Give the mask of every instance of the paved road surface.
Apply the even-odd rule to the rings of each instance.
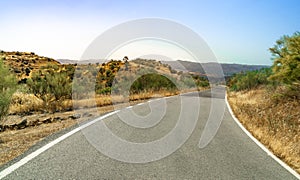
[[[221,91],[214,92],[206,91],[199,93],[192,93],[165,99],[166,112],[163,116],[161,121],[151,128],[134,128],[122,122],[117,114],[108,117],[103,120],[108,128],[116,135],[128,141],[138,143],[142,143],[154,141],[163,137],[174,129],[177,120],[181,110],[181,104],[183,101],[187,102],[185,112],[181,112],[185,115],[187,126],[189,126],[188,118],[193,116],[196,107],[200,109],[197,123],[195,128],[188,140],[178,149],[170,155],[162,159],[153,162],[145,163],[127,163],[112,159],[98,151],[90,142],[97,141],[99,135],[97,131],[100,121],[84,129],[84,132],[80,131],[60,142],[5,177],[4,179],[117,179],[286,179],[297,179],[271,158],[263,151],[240,129],[231,116],[226,106],[222,123],[215,136],[207,146],[201,149],[198,145],[210,112],[215,113],[210,106],[212,102],[221,104],[225,101]],[[132,107],[133,111],[142,116],[151,112],[148,102],[144,104]],[[112,149],[111,152],[123,152],[128,153],[128,157],[134,155],[126,149]],[[119,112],[125,114],[128,109]],[[156,108],[162,108],[155,105],[152,111]],[[145,150],[151,152],[151,147]],[[200,103],[200,108],[195,103]],[[177,139],[182,139],[179,134]],[[88,142],[86,135],[90,138]],[[117,143],[115,147],[120,148]]]

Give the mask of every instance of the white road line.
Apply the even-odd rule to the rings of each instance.
[[[47,150],[58,143],[81,130],[93,124],[110,116],[119,112],[121,110],[117,110],[112,112],[98,118],[75,129],[69,132],[54,140],[33,152],[20,160],[19,161],[0,172],[0,179],[4,178],[5,177],[11,173],[31,160]],[[300,179],[300,175],[294,170],[278,158],[261,143],[254,137],[252,135],[248,130],[243,127],[243,126],[235,116],[232,111],[227,99],[227,95],[226,93],[225,101],[230,113],[234,120],[238,125],[245,133],[249,138],[253,140],[256,144],[270,156],[283,167],[292,174],[298,179]],[[130,106],[126,108],[132,108],[132,106]],[[163,97],[166,98],[171,98],[169,97]],[[139,105],[144,104],[143,102]]]
[[[112,112],[98,118],[88,123],[84,124],[77,128],[69,132],[54,140],[40,148],[23,158],[14,164],[8,167],[2,171],[0,173],[0,179],[4,178],[5,177],[14,171],[28,162],[39,155],[47,150],[56,144],[62,141],[70,136],[87,127],[103,119],[119,112],[121,110],[117,110]],[[129,106],[124,109],[129,109],[133,107],[134,106]],[[146,104],[144,103],[140,103],[139,105]],[[148,101],[149,102],[152,100]]]
[[[102,116],[88,123],[84,124],[79,127],[76,128],[69,132],[54,140],[40,148],[23,158],[14,164],[13,164],[2,171],[0,173],[0,179],[4,178],[5,177],[14,171],[28,162],[39,155],[58,143],[62,141],[70,136],[87,127],[97,122],[119,112],[121,110],[117,110]],[[170,98],[173,96],[168,96],[170,97],[164,97],[156,99],[154,100],[158,100],[164,98]],[[132,108],[132,106],[131,106],[127,107],[125,108],[128,109]],[[152,100],[148,101],[149,102]],[[146,103],[141,103],[144,104]]]
[[[233,112],[231,108],[227,99],[227,94],[226,92],[225,100],[230,113],[234,120],[238,125],[251,140],[252,140],[264,151],[272,158],[283,167],[292,174],[298,179],[300,180],[300,175],[298,173],[285,163],[276,156],[268,149],[259,141],[244,127],[236,117]]]
[[[70,136],[87,127],[97,122],[119,112],[121,110],[117,110],[102,116],[88,123],[81,125],[83,126],[78,127],[56,139],[47,144],[40,148],[23,158],[19,161],[0,172],[0,179],[4,178],[15,170],[22,166],[31,160],[47,150],[56,144],[62,141]]]

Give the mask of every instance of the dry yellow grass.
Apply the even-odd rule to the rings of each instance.
[[[94,99],[69,100],[65,100],[61,102],[56,103],[57,109],[61,109],[61,111],[69,110],[73,108],[74,106],[80,108],[90,108],[106,106],[114,104],[123,103],[130,101],[135,101],[148,99],[153,98],[163,97],[175,95],[181,93],[178,91],[173,91],[173,92],[162,90],[158,92],[145,92],[137,94],[130,94],[129,99],[121,95],[96,95]],[[25,114],[31,112],[45,111],[45,109],[43,101],[32,94],[29,94],[18,92],[13,95],[11,105],[9,109],[9,114]],[[181,92],[195,91],[195,89],[190,89]]]
[[[28,94],[19,92],[17,92],[13,94],[10,108],[9,109],[9,114],[16,114],[25,113],[38,110],[42,108],[43,108],[43,101],[32,94]]]
[[[259,140],[277,156],[287,163],[300,174],[300,102],[296,100],[286,100],[276,101],[272,100],[272,94],[268,92],[265,88],[259,88],[254,90],[237,92],[228,92],[228,100],[235,114],[244,126]]]

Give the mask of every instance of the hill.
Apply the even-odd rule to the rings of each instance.
[[[21,52],[17,51],[9,52],[1,51],[0,54],[0,59],[3,59],[3,62],[11,68],[11,71],[13,71],[20,82],[26,82],[26,79],[31,77],[31,75],[39,70],[43,67],[49,65],[60,65],[60,63],[52,58],[37,55],[33,52]]]
[[[161,61],[161,64],[163,64],[170,66],[170,69],[172,69],[178,72],[182,71],[182,72],[186,73],[188,72],[192,73],[199,74],[199,73],[204,75],[206,74],[204,70],[205,68],[211,69],[217,66],[217,64],[215,63],[200,63],[188,61],[176,60],[178,61]],[[234,64],[220,63],[221,66],[223,70],[224,75],[226,76],[230,76],[237,73],[242,72],[257,70],[264,68],[270,67],[271,66],[261,65],[252,65],[238,64]],[[97,59],[79,61],[66,59],[60,59],[56,60],[58,61],[62,64],[72,64],[76,63],[81,64],[89,64],[102,63],[106,61],[104,60],[95,60]],[[140,58],[131,61],[139,62]]]
[[[62,59],[58,59],[56,60],[62,64],[92,64],[101,63],[101,64],[105,62],[105,60],[101,59],[96,59],[82,60],[78,60]]]
[[[110,94],[113,86],[114,82],[118,82],[114,88],[116,91],[120,90],[121,86],[120,82],[127,84],[136,77],[142,78],[132,85],[130,91],[137,93],[137,91],[143,91],[164,90],[169,87],[173,87],[170,82],[166,80],[166,77],[175,83],[180,83],[187,87],[191,87],[196,84],[200,86],[207,86],[206,80],[198,76],[192,75],[187,72],[183,73],[179,73],[173,69],[170,65],[164,64],[159,61],[144,59],[137,59],[129,61],[113,60],[107,61],[94,59],[81,61],[77,61],[65,59],[55,60],[48,57],[39,56],[32,52],[18,52],[20,51],[9,52],[1,51],[0,57],[6,65],[10,67],[11,71],[15,73],[19,83],[28,84],[27,80],[33,81],[39,84],[49,79],[57,80],[60,78],[73,80],[74,77],[78,81],[84,81],[92,86],[93,80],[96,80],[95,88],[96,94]],[[84,93],[85,93],[86,86],[78,89]],[[41,87],[38,86],[35,93],[39,92]],[[143,89],[142,85],[149,89]],[[151,83],[147,82],[151,78]],[[29,86],[30,90],[34,86]],[[154,74],[159,74],[159,76],[155,76]],[[166,84],[160,84],[156,82],[164,83]],[[148,77],[145,75],[150,74]],[[145,85],[143,81],[146,81]]]
[[[204,69],[209,68],[211,69],[212,68],[218,65],[217,64],[217,63],[201,63],[186,61],[179,60],[175,61],[163,61],[162,63],[170,65],[171,67],[177,71],[188,72],[193,72],[202,74],[206,74],[204,70]],[[260,65],[254,65],[234,64],[230,64],[220,63],[221,66],[223,70],[224,75],[226,76],[230,76],[236,73],[248,71],[258,70],[260,69],[269,67],[270,66]]]

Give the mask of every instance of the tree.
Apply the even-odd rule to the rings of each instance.
[[[3,61],[0,58],[0,120],[2,120],[7,114],[11,100],[12,95],[15,91],[17,86],[17,83],[15,75],[12,73],[10,71],[8,67],[4,65]]]
[[[126,62],[129,60],[128,56],[124,56],[123,61]]]
[[[284,84],[293,85],[299,85],[300,79],[300,32],[296,32],[291,36],[284,36],[277,40],[275,46],[269,49],[271,52],[273,56],[274,63],[273,64],[273,73],[274,73],[270,78],[270,79],[279,81],[280,82]]]

